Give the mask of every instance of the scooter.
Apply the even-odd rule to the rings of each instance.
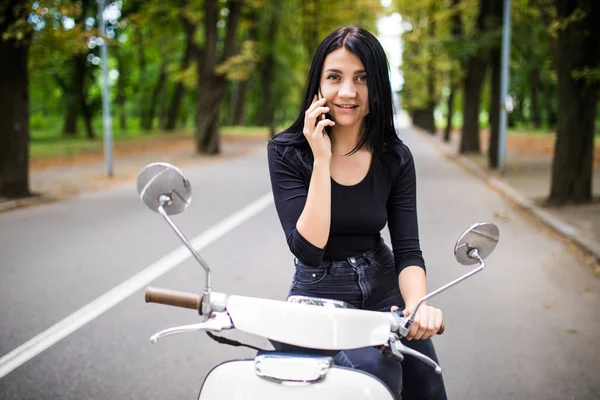
[[[422,303],[484,269],[484,260],[496,247],[499,237],[499,230],[495,224],[488,222],[477,223],[468,228],[459,238],[453,251],[459,264],[468,266],[478,264],[476,268],[421,298],[410,315],[405,318],[400,310],[392,312],[377,312],[348,308],[344,302],[334,300],[299,296],[292,296],[285,301],[225,294],[211,291],[210,268],[174,223],[170,217],[184,211],[191,202],[191,186],[189,181],[177,167],[166,163],[152,163],[142,169],[138,176],[137,185],[140,198],[148,207],[163,217],[206,272],[203,294],[189,293],[153,287],[147,288],[145,295],[146,302],[193,309],[199,313],[201,322],[194,324],[166,329],[151,336],[150,341],[154,343],[167,336],[188,332],[204,331],[212,338],[223,344],[240,344],[213,333],[233,329],[262,337],[276,343],[284,344],[283,351],[259,351],[254,359],[232,360],[224,362],[213,368],[204,380],[199,396],[199,400],[250,400],[254,399],[319,400],[342,398],[346,400],[393,400],[394,396],[379,379],[365,372],[334,365],[333,356],[336,351],[372,346],[376,347],[385,355],[399,361],[406,355],[418,358],[441,373],[441,367],[430,358],[403,345],[399,338],[406,336]]]

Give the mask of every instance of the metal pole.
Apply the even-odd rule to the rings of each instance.
[[[510,37],[511,21],[511,0],[504,0],[502,49],[501,66],[501,73],[500,108],[499,134],[498,153],[498,166],[500,171],[504,171],[505,151],[507,120],[507,106],[508,92],[509,70]]]
[[[108,54],[105,31],[106,26],[103,14],[105,8],[104,5],[104,0],[98,0],[98,12],[99,34],[101,42],[100,46],[102,81],[103,124],[104,146],[105,163],[107,175],[109,178],[113,178],[113,170],[112,137],[112,125],[110,111],[110,106],[109,97],[110,95],[108,79]]]

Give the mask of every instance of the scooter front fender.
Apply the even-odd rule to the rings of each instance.
[[[393,396],[385,385],[377,378],[367,373],[358,370],[335,366],[328,369],[324,378],[316,382],[296,382],[286,381],[280,382],[263,378],[257,375],[255,360],[237,360],[222,363],[213,369],[208,375],[205,380],[199,396],[199,400],[267,400],[274,399],[297,400],[329,400],[333,399],[356,400],[393,400]]]

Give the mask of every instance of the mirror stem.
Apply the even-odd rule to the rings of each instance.
[[[159,212],[190,251],[194,257],[201,265],[204,269],[206,274],[205,283],[205,287],[203,291],[202,304],[201,314],[206,318],[210,318],[211,306],[210,298],[211,288],[211,276],[210,269],[207,264],[193,247],[187,239],[180,231],[163,208],[171,203],[171,198],[167,195],[161,195],[159,199],[160,204],[157,211]]]
[[[476,248],[470,250],[468,254],[470,258],[474,258],[479,262],[480,266],[466,274],[443,286],[423,297],[418,301],[414,309],[407,319],[405,326],[408,330],[414,320],[417,311],[422,304],[424,302],[440,293],[462,281],[479,272],[485,268],[485,264],[484,260],[480,257]]]

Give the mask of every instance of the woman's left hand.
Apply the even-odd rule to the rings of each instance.
[[[409,340],[421,340],[430,338],[438,333],[443,324],[443,315],[441,310],[424,304],[422,304],[419,308],[412,323],[408,335],[405,337]],[[408,317],[412,311],[411,307],[403,310],[403,316]],[[393,306],[390,311],[395,311],[399,307]]]

